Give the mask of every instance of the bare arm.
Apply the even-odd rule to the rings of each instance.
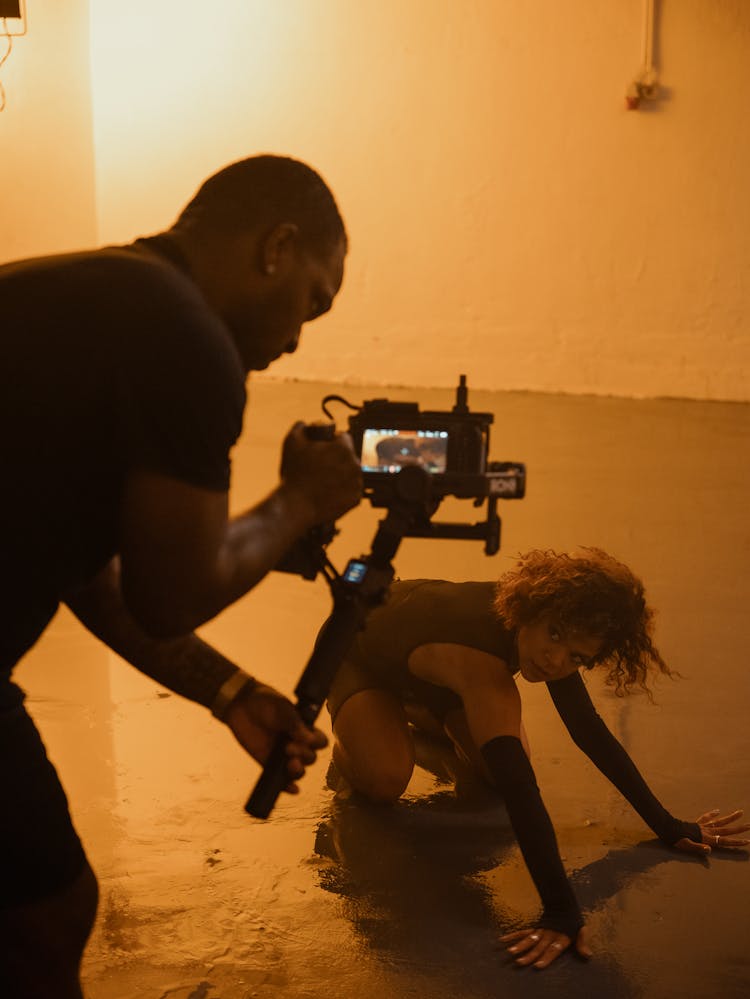
[[[496,656],[476,649],[453,643],[435,643],[420,646],[411,653],[409,660],[409,670],[423,680],[448,688],[458,695],[462,700],[470,735],[477,749],[494,737],[507,735],[521,738],[521,702],[515,682],[506,664]]]
[[[65,602],[79,619],[92,633],[139,670],[174,692],[211,709],[226,723],[245,750],[259,762],[264,763],[278,734],[283,733],[289,737],[287,752],[289,757],[288,772],[291,782],[286,789],[294,793],[298,789],[293,781],[303,775],[305,767],[315,761],[316,750],[325,746],[327,739],[320,730],[305,728],[290,701],[276,690],[253,679],[193,633],[161,642],[144,633],[125,605],[120,588],[119,562],[115,558],[97,577],[67,596]]]
[[[252,588],[275,566],[294,543],[313,525],[334,520],[361,499],[361,473],[348,435],[340,434],[332,441],[307,441],[302,423],[291,430],[284,444],[280,484],[267,498],[237,518],[228,519],[228,494],[210,491],[143,469],[132,474],[126,487],[121,520],[122,589],[128,608],[144,629],[156,637],[164,638],[193,631]]]
[[[121,594],[119,560],[114,559],[90,582],[67,596],[65,602],[87,629],[129,663],[168,689],[206,707],[212,706],[219,691],[229,678],[237,672],[238,667],[193,633],[166,640],[158,640],[145,633],[129,612]]]

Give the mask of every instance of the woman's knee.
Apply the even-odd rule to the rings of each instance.
[[[365,781],[357,789],[372,801],[379,804],[392,804],[399,800],[408,785],[411,775],[411,771],[407,773],[380,773],[371,776]]]
[[[389,804],[398,800],[406,789],[413,771],[413,756],[407,755],[401,758],[396,758],[392,755],[386,758],[369,757],[365,760],[353,760],[338,741],[334,746],[333,757],[338,768],[345,778],[354,789],[376,803]]]

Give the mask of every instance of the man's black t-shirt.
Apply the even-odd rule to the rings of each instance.
[[[159,236],[122,247],[22,261],[0,267],[0,458],[3,464],[0,497],[0,672],[9,669],[40,634],[67,589],[90,578],[117,552],[119,511],[124,483],[131,468],[147,468],[200,487],[224,492],[229,486],[230,451],[240,432],[245,401],[244,370],[228,330],[196,288],[174,248]]]

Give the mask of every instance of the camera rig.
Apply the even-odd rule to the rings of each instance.
[[[364,493],[374,507],[386,508],[386,516],[380,521],[369,553],[350,560],[340,575],[326,555],[326,547],[336,533],[335,525],[322,525],[307,533],[275,568],[311,579],[322,572],[332,592],[333,608],[320,633],[306,667],[296,687],[296,709],[305,724],[312,726],[324,703],[336,673],[371,609],[384,601],[394,575],[393,558],[403,537],[478,538],[485,541],[485,554],[496,554],[500,543],[500,520],[496,511],[497,499],[521,499],[525,492],[525,466],[515,462],[488,462],[489,428],[494,418],[491,413],[471,413],[468,408],[466,378],[460,375],[455,407],[449,412],[421,411],[415,403],[394,403],[382,398],[364,402],[359,408],[337,395],[324,397],[322,411],[331,419],[327,404],[337,400],[357,412],[349,418],[349,428],[363,473]],[[267,818],[288,780],[286,769],[286,737],[279,736],[244,809],[256,818]],[[430,520],[444,497],[472,498],[476,507],[488,502],[486,519],[478,524],[434,523]],[[333,437],[334,424],[307,427],[309,437]]]
[[[490,412],[470,412],[465,375],[460,375],[454,407],[449,411],[420,411],[417,403],[375,399],[365,401],[349,419],[349,430],[363,471],[364,495],[375,508],[389,507],[396,496],[398,479],[407,468],[417,465],[429,473],[430,488],[435,507],[447,496],[473,500],[476,508],[487,502],[485,520],[474,524],[434,522],[429,515],[416,516],[404,535],[410,537],[477,539],[485,541],[485,554],[492,555],[499,551],[501,522],[497,512],[497,499],[521,499],[525,493],[526,472],[523,463],[488,461],[490,429],[495,417]],[[327,403],[334,400],[355,408],[341,396],[327,396],[323,401],[323,410],[328,416]]]
[[[488,412],[470,412],[467,401],[466,375],[460,375],[452,411],[420,411],[417,403],[373,399],[356,406],[338,394],[326,395],[321,404],[324,413],[332,423],[328,425],[308,425],[307,434],[324,437],[334,432],[334,418],[328,405],[335,401],[355,411],[347,423],[363,473],[364,495],[373,507],[390,509],[416,490],[419,499],[412,502],[411,515],[402,525],[402,537],[483,540],[485,555],[495,555],[500,549],[501,521],[496,509],[498,499],[521,499],[525,496],[526,472],[524,464],[511,461],[488,461],[490,428],[495,416]],[[328,564],[325,549],[337,532],[334,524],[321,524],[299,540],[275,568],[311,580]],[[432,518],[443,499],[449,496],[472,500],[475,508],[487,503],[484,520],[474,523],[436,522]],[[424,480],[414,474],[414,468],[422,469]]]

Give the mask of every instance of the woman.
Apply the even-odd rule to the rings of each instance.
[[[538,925],[502,937],[519,964],[546,967],[574,942],[580,956],[589,956],[582,916],[560,858],[555,835],[531,768],[516,675],[530,682],[546,682],[556,708],[574,741],[626,798],[660,839],[681,851],[705,855],[714,847],[744,848],[750,841],[739,837],[750,825],[738,824],[739,811],[720,817],[717,812],[704,813],[694,824],[674,818],[659,804],[626,752],[596,712],[579,671],[600,667],[619,696],[638,686],[647,691],[650,673],[672,674],[651,641],[652,612],[645,602],[643,585],[626,566],[593,547],[573,555],[534,550],[521,557],[516,567],[496,583],[413,580],[394,583],[386,604],[372,613],[337,676],[328,701],[335,739],[333,761],[351,786],[374,801],[393,802],[406,790],[416,759],[410,725],[447,733],[457,751],[502,793],[522,853],[544,905]]]

